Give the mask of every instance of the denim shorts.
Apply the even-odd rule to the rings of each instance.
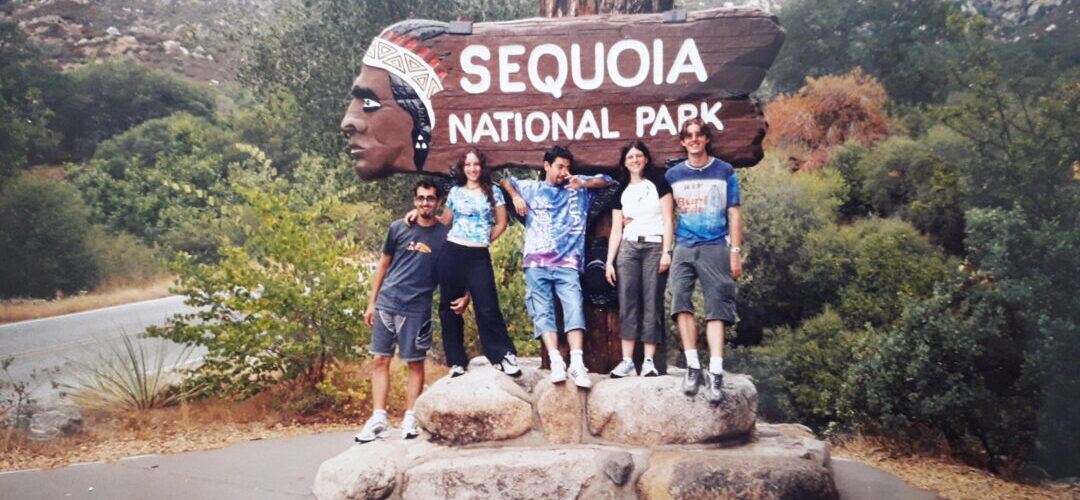
[[[576,269],[560,267],[531,267],[525,269],[526,293],[526,305],[534,326],[534,338],[540,338],[542,333],[557,332],[554,297],[558,296],[562,306],[564,331],[585,330],[585,324],[582,306],[583,300],[579,274]]]
[[[376,356],[392,357],[395,350],[395,343],[400,349],[399,358],[404,362],[425,360],[426,355],[432,344],[432,320],[430,314],[411,316],[393,313],[384,310],[376,309],[372,332],[370,352]]]

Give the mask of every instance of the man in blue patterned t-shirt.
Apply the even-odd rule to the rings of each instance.
[[[735,281],[741,274],[742,218],[738,183],[733,166],[710,155],[711,130],[703,120],[695,118],[686,122],[680,132],[681,143],[689,158],[668,169],[665,176],[671,186],[679,215],[669,280],[672,302],[671,312],[678,325],[687,363],[687,369],[683,385],[684,393],[693,397],[707,380],[707,399],[715,404],[722,400],[722,353],[725,326],[735,322]],[[692,300],[695,281],[701,281],[704,303],[707,339],[710,353],[709,369],[703,377],[697,350],[697,331]]]
[[[578,387],[591,387],[582,356],[585,323],[582,306],[583,301],[579,274],[584,268],[584,246],[588,208],[595,196],[593,189],[605,187],[614,180],[605,175],[589,176],[572,176],[568,171],[574,156],[567,149],[555,146],[544,155],[544,180],[520,180],[510,177],[501,181],[501,186],[509,192],[518,214],[526,217],[523,265],[527,284],[526,305],[534,324],[535,336],[541,339],[551,361],[551,382],[556,383],[565,381],[568,375]],[[557,348],[557,331],[555,319],[555,295],[562,304],[564,324],[571,355],[569,370]]]

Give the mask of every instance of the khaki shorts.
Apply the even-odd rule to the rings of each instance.
[[[700,281],[704,300],[704,317],[705,321],[720,320],[729,325],[734,323],[736,318],[735,291],[735,284],[730,272],[730,255],[728,246],[720,244],[714,245],[701,245],[694,247],[675,246],[670,271],[668,287],[672,298],[671,313],[673,318],[680,313],[695,313],[692,300],[696,280]]]

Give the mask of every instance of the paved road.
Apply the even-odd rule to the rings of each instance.
[[[267,440],[252,441],[217,450],[192,452],[172,455],[152,455],[128,458],[112,463],[91,463],[44,471],[21,471],[0,473],[0,499],[144,499],[167,500],[175,499],[228,500],[242,499],[283,500],[314,499],[311,487],[320,463],[354,445],[351,431]],[[901,480],[866,464],[834,457],[833,470],[841,500],[933,500],[937,495],[909,487]]]
[[[132,336],[142,333],[147,326],[164,324],[165,320],[174,314],[195,311],[183,303],[183,296],[173,296],[164,298],[111,307],[61,316],[0,325],[0,358],[15,357],[7,372],[17,381],[31,382],[33,398],[45,401],[55,398],[60,394],[50,383],[54,379],[59,382],[71,382],[74,369],[73,360],[90,360],[100,353],[122,345],[121,336],[125,334]],[[150,366],[155,366],[160,347],[167,365],[174,362],[181,349],[177,344],[159,339],[138,339],[136,344],[142,346],[149,357]],[[54,368],[60,368],[59,375],[43,377],[39,374]],[[205,351],[194,351],[186,361],[197,361]],[[30,380],[33,372],[39,373],[38,381]]]

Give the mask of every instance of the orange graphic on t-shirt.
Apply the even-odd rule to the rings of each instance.
[[[427,245],[421,242],[411,242],[407,247],[406,251],[415,251],[423,253],[432,253],[432,249]]]

